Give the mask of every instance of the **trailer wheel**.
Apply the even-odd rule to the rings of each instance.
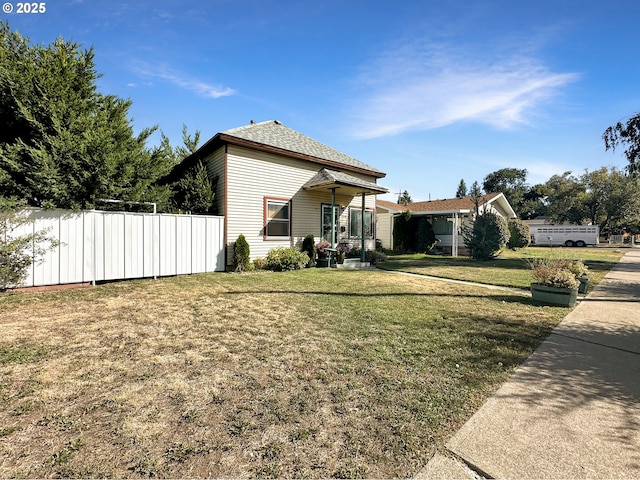
[[[563,244],[567,247],[572,247],[574,246],[574,242],[572,240],[568,240]]]
[[[577,247],[585,247],[586,245],[586,243],[584,241],[580,240],[581,241],[577,241],[576,244]]]

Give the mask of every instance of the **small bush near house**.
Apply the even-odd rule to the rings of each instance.
[[[260,258],[256,258],[253,262],[253,266],[255,270],[266,270],[266,263],[264,259]]]
[[[236,241],[234,245],[234,252],[233,256],[234,268],[236,272],[241,272],[245,271],[249,269],[250,261],[250,247],[243,234],[240,234]]]
[[[463,234],[464,242],[468,249],[472,258],[479,260],[489,260],[497,257],[506,246],[510,236],[506,220],[500,216],[492,212],[486,212],[477,216],[472,225],[463,228]]]
[[[301,252],[297,247],[278,247],[270,250],[267,255],[265,261],[267,269],[275,271],[285,271],[303,269],[309,263],[309,257],[306,252]]]
[[[510,236],[507,247],[511,249],[524,248],[530,246],[531,236],[530,229],[528,225],[518,219],[509,220],[508,225]]]
[[[314,267],[316,264],[315,257],[316,259],[316,248],[314,236],[311,233],[304,238],[302,245],[302,251],[306,253],[309,257],[309,261],[306,267]]]
[[[24,202],[0,197],[0,292],[12,288],[20,286],[26,279],[29,267],[41,256],[49,250],[59,244],[56,240],[46,235],[46,229],[31,234],[15,235],[15,230],[22,225],[29,224],[31,220],[21,217],[18,212],[26,206]]]

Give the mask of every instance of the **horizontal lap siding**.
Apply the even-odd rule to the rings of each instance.
[[[224,205],[224,200],[226,192],[225,165],[225,151],[224,147],[214,152],[206,161],[206,165],[207,173],[210,179],[218,178],[215,193],[214,203],[216,207],[216,215],[225,216]]]
[[[377,216],[376,233],[376,238],[380,239],[384,248],[390,249],[393,247],[392,242],[392,231],[393,215],[387,212],[383,212],[378,210]]]
[[[281,246],[300,246],[303,238],[312,233],[317,240],[320,236],[321,224],[321,203],[331,204],[331,194],[327,191],[306,191],[301,187],[323,167],[307,162],[229,145],[227,157],[227,242],[228,246],[227,263],[232,265],[233,251],[233,244],[241,233],[245,236],[250,246],[251,259],[264,258],[270,249]],[[264,197],[291,199],[292,239],[263,239],[264,202]],[[343,206],[361,207],[361,197],[341,196],[338,189],[336,193],[336,203]],[[341,224],[347,227],[348,236],[348,208],[345,209],[341,217]],[[375,208],[375,196],[369,196],[366,200],[367,208]],[[356,175],[369,181],[375,181],[375,177]]]

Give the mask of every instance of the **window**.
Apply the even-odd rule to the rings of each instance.
[[[265,223],[264,234],[265,238],[270,237],[290,237],[291,228],[291,224],[290,220],[291,216],[291,208],[290,201],[285,199],[265,198],[264,209]]]
[[[452,223],[445,217],[436,216],[432,218],[432,224],[433,230],[435,235],[452,235]]]
[[[351,208],[349,214],[350,219],[349,226],[349,237],[362,237],[361,231],[362,223],[362,209]],[[365,238],[373,238],[373,227],[374,223],[373,216],[374,212],[371,210],[364,210]]]

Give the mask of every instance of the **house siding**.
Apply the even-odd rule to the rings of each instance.
[[[376,238],[380,240],[382,243],[383,248],[389,249],[393,248],[392,242],[393,222],[393,215],[385,209],[384,211],[378,207],[377,213],[376,228],[377,226],[376,234]]]
[[[233,256],[233,244],[240,234],[244,235],[250,247],[251,259],[264,258],[270,249],[281,246],[300,246],[304,237],[309,234],[313,234],[317,241],[321,233],[321,203],[331,204],[331,193],[326,191],[306,191],[301,187],[318,172],[319,167],[311,163],[232,145],[228,145],[226,152],[226,170],[220,177],[217,194],[224,198],[226,222],[227,265],[231,265]],[[264,197],[291,199],[291,238],[265,238],[263,229],[264,223]],[[361,207],[362,198],[340,195],[339,188],[336,192],[336,204],[346,207]],[[219,150],[210,158],[207,166],[211,175],[220,172],[220,164],[225,165]],[[347,227],[344,237],[348,236],[348,208],[343,209],[340,219],[340,224]],[[375,209],[375,196],[366,196],[365,208]],[[375,182],[375,177],[348,172],[356,177]],[[367,247],[372,249],[373,241],[368,241]]]
[[[217,177],[217,181],[214,201],[217,215],[226,215],[225,208],[226,183],[225,172],[225,162],[226,156],[224,147],[223,146],[206,159],[206,166],[208,177],[213,180]]]

